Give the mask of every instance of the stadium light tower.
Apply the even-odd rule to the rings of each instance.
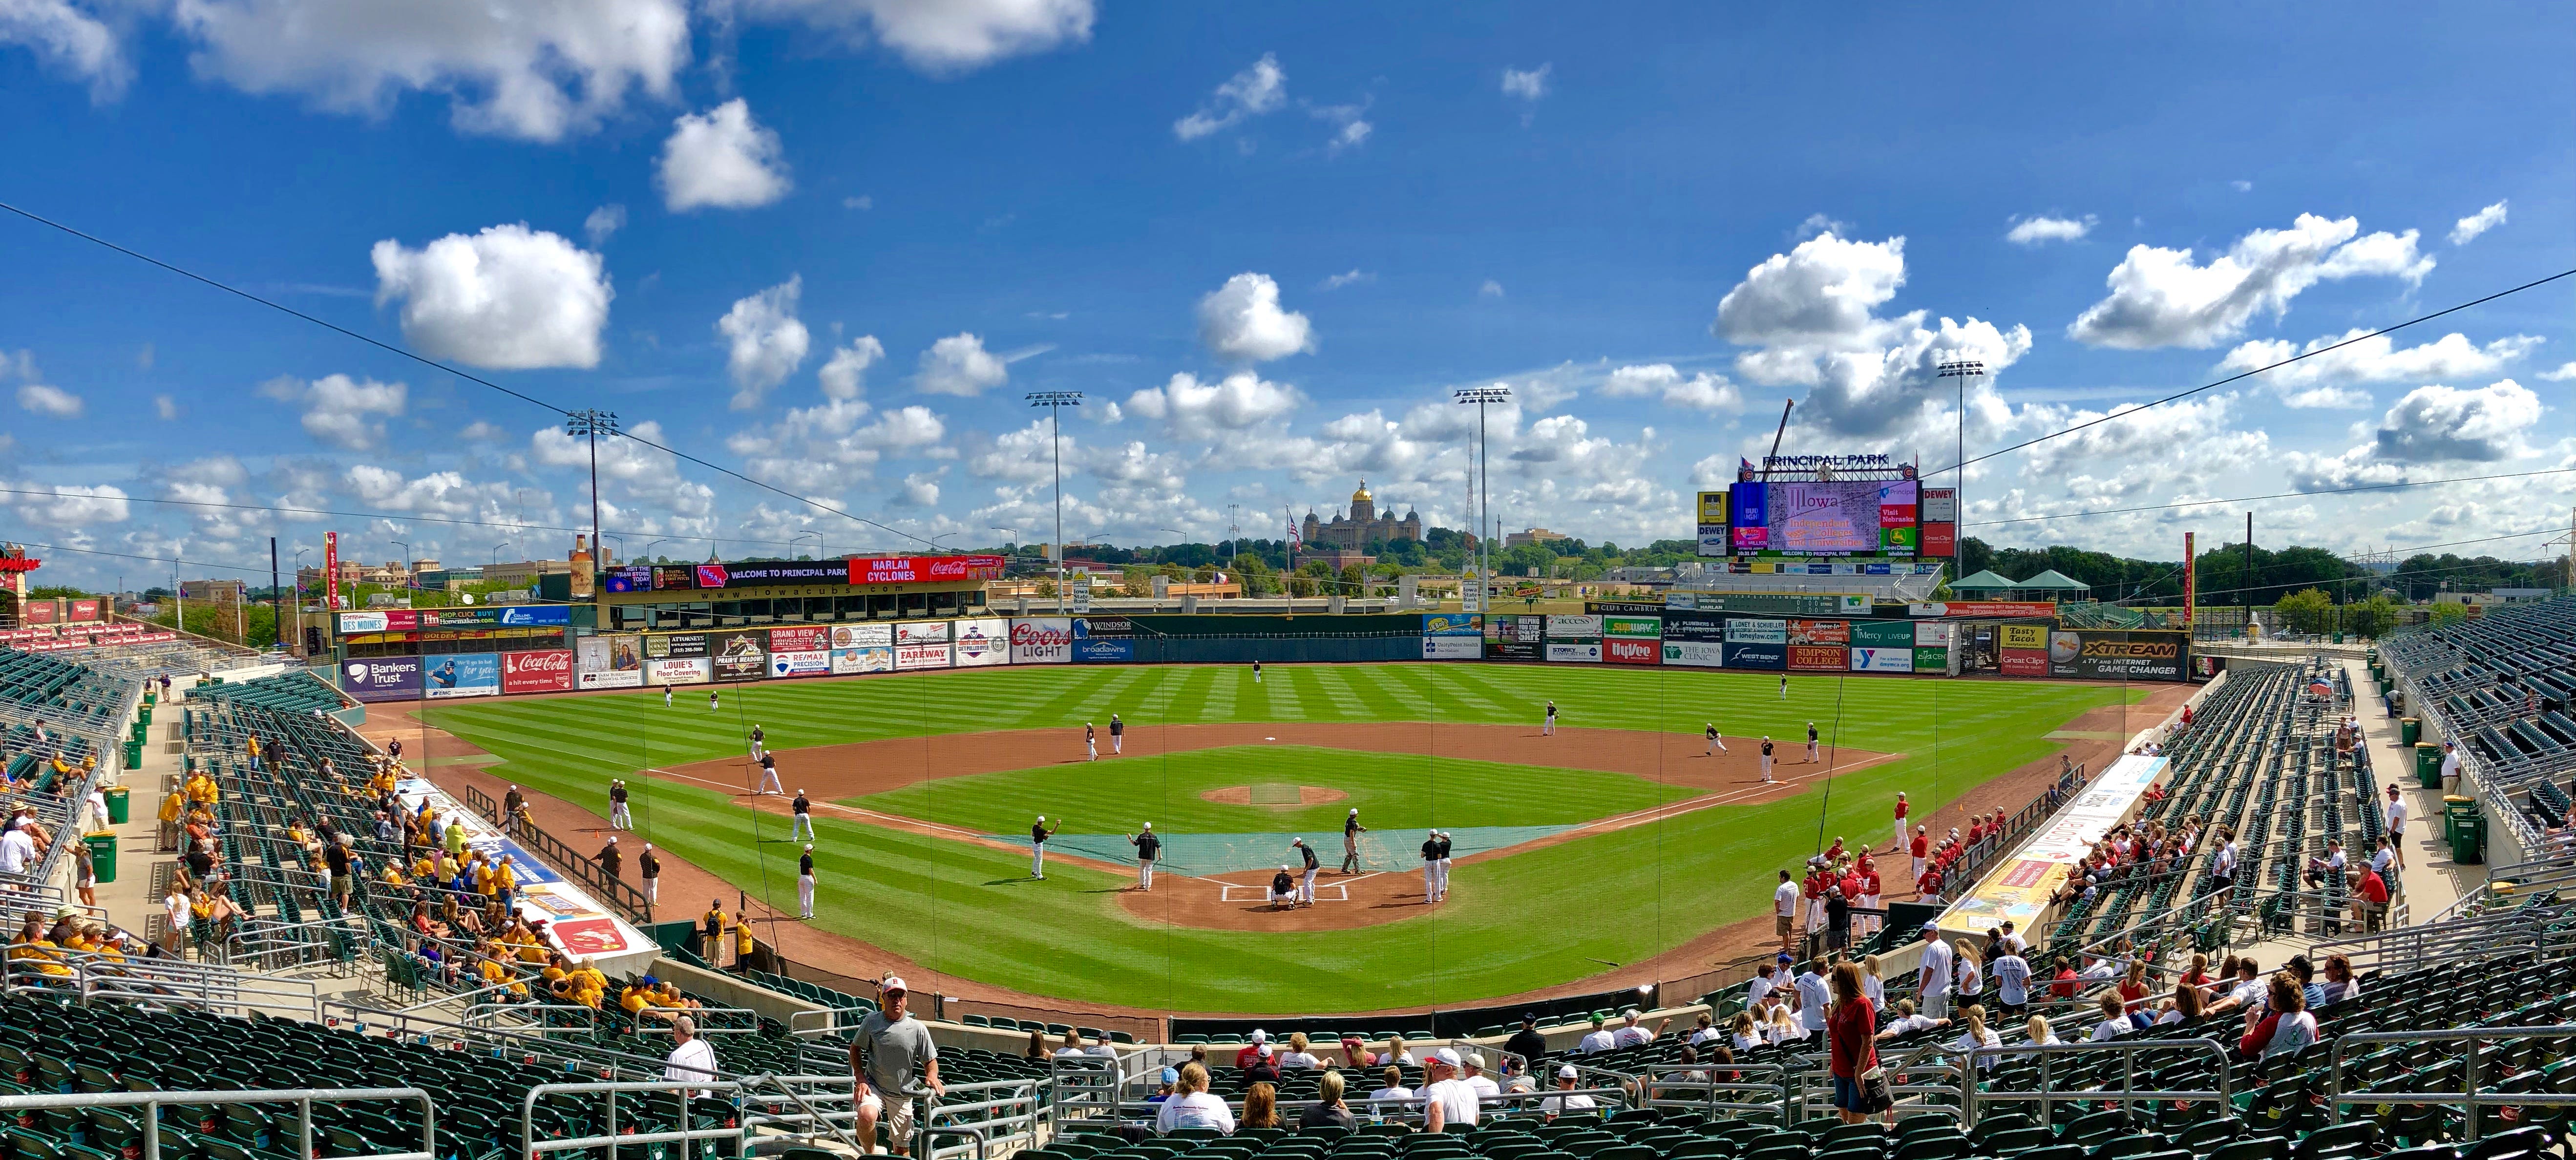
[[[1456,402],[1463,405],[1472,403],[1477,406],[1479,417],[1476,471],[1479,481],[1478,502],[1480,510],[1478,518],[1478,585],[1489,586],[1491,573],[1491,544],[1487,532],[1491,517],[1489,486],[1489,474],[1486,468],[1486,457],[1489,446],[1486,422],[1487,405],[1511,402],[1512,394],[1508,386],[1499,382],[1489,387],[1461,388],[1452,393]],[[1481,612],[1489,588],[1480,589],[1477,607]]]
[[[1987,373],[1981,360],[1955,360],[1938,364],[1936,377],[1957,379],[1958,385],[1958,450],[1953,502],[1954,512],[1954,541],[1961,539],[1960,530],[1965,525],[1966,503],[1964,481],[1966,458],[1964,451],[1965,394],[1969,379],[1982,377]],[[1953,573],[1957,573],[1958,556],[1953,557]]]
[[[1082,405],[1083,394],[1077,391],[1040,391],[1027,393],[1024,397],[1034,407],[1044,407],[1050,411],[1051,440],[1054,454],[1054,492],[1055,526],[1054,548],[1058,613],[1062,614],[1066,609],[1064,546],[1062,514],[1060,414],[1062,407]]]
[[[594,409],[585,409],[568,413],[565,433],[569,436],[586,438],[589,445],[589,479],[591,496],[592,522],[590,539],[594,578],[599,571],[600,547],[600,506],[597,476],[597,440],[602,435],[615,436],[621,433],[617,418],[613,412]]]

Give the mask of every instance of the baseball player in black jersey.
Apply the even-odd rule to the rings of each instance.
[[[1040,880],[1045,879],[1044,866],[1045,843],[1058,828],[1050,828],[1044,815],[1038,815],[1031,829],[1032,853],[1032,878]]]
[[[793,823],[791,834],[791,841],[801,840],[810,841],[815,837],[810,818],[811,803],[804,788],[800,788],[791,804]]]
[[[1438,902],[1437,882],[1441,852],[1438,831],[1429,831],[1420,848],[1426,904]]]
[[[1806,759],[1808,763],[1815,763],[1820,760],[1819,733],[1814,721],[1809,721],[1807,725],[1807,740]]]
[[[1320,871],[1320,863],[1312,847],[1301,837],[1293,839],[1292,844],[1298,854],[1302,856],[1303,868],[1296,895],[1296,906],[1305,907],[1313,905],[1315,898],[1315,883]]]
[[[1341,866],[1341,873],[1348,875],[1358,873],[1359,855],[1357,848],[1357,838],[1360,833],[1366,832],[1368,828],[1358,823],[1358,809],[1352,807],[1346,817],[1344,829],[1345,857]]]
[[[1153,833],[1150,822],[1145,822],[1140,833],[1130,836],[1129,840],[1137,849],[1139,885],[1140,890],[1150,892],[1152,886],[1154,866],[1159,854],[1160,839]]]
[[[814,867],[813,846],[809,843],[803,846],[799,864],[798,891],[801,912],[800,917],[809,920],[814,918],[815,876]]]
[[[1773,772],[1774,743],[1767,735],[1761,740],[1760,755],[1761,780],[1766,783],[1774,782]]]
[[[1450,881],[1452,862],[1452,835],[1442,830],[1438,835],[1437,883],[1440,901],[1445,901]]]

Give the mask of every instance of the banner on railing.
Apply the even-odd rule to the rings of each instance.
[[[533,923],[542,922],[547,941],[574,959],[588,959],[611,978],[647,968],[660,952],[653,940],[610,911],[579,886],[568,881],[515,840],[505,836],[486,820],[428,780],[406,777],[395,787],[407,814],[416,814],[425,799],[444,830],[447,818],[463,824],[469,848],[483,852],[489,861],[509,855],[520,890],[514,912]]]
[[[1942,930],[1975,937],[2009,919],[2023,932],[2034,931],[2050,905],[2048,900],[2090,848],[2125,818],[2166,767],[2167,758],[2126,754],[2093,780],[2041,830],[2008,858],[2002,860],[1937,920]]]

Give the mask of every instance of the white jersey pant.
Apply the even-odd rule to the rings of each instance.
[[[1123,733],[1116,733],[1112,733],[1113,755],[1123,753]]]
[[[1311,904],[1315,902],[1315,891],[1316,881],[1320,873],[1320,865],[1310,865],[1304,869],[1298,890],[1297,899],[1300,903]]]
[[[1866,930],[1873,932],[1884,927],[1884,915],[1864,915],[1859,917],[1861,926]],[[1876,894],[1865,894],[1862,898],[1862,906],[1871,909],[1882,909],[1881,895]]]
[[[1086,738],[1086,748],[1088,759],[1096,761],[1097,755],[1096,738]]]
[[[1773,757],[1769,754],[1760,755],[1760,765],[1761,779],[1767,783],[1773,780],[1772,773]]]
[[[1722,736],[1708,738],[1709,753],[1724,752],[1729,752],[1723,741]]]
[[[1043,843],[1033,843],[1032,852],[1031,873],[1033,877],[1044,877],[1044,860],[1045,848]]]
[[[612,803],[612,809],[610,821],[613,829],[633,829],[628,803],[622,802]]]
[[[813,840],[814,833],[809,813],[794,813],[791,832],[791,840]]]
[[[1138,879],[1141,888],[1149,890],[1153,884],[1154,870],[1154,863],[1149,860],[1139,860]]]
[[[1811,763],[1820,760],[1819,744],[1811,740],[1807,745],[1806,749],[1807,759]]]
[[[784,792],[777,773],[774,767],[764,767],[760,792],[767,794],[779,794]]]
[[[1444,901],[1450,884],[1453,859],[1444,857],[1437,861],[1438,893]]]
[[[1895,848],[1902,849],[1907,841],[1908,835],[1906,817],[1899,816],[1894,819],[1894,840]]]
[[[801,911],[801,917],[810,918],[814,917],[815,879],[814,875],[799,875],[797,888]]]
[[[642,879],[644,889],[648,903],[658,903],[658,876],[646,877]]]
[[[1556,724],[1556,717],[1553,713],[1544,717],[1542,727],[1542,735],[1552,735]]]
[[[1424,888],[1427,901],[1437,901],[1439,882],[1439,863],[1437,859],[1426,859],[1422,866]]]
[[[1826,906],[1821,897],[1808,900],[1808,923],[1811,929],[1821,929],[1825,926],[1826,918]]]

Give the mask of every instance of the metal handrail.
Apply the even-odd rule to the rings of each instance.
[[[652,903],[639,888],[606,874],[590,856],[582,854],[530,822],[516,825],[502,816],[497,802],[477,787],[470,785],[462,787],[467,807],[502,829],[503,834],[527,844],[532,854],[552,864],[557,871],[573,879],[638,923],[652,924]]]
[[[731,1093],[738,1110],[745,1096],[762,1087],[798,1083],[826,1087],[835,1083],[850,1084],[849,1077],[756,1075],[737,1080],[709,1079],[549,1084],[529,1088],[522,1098],[519,1160],[534,1160],[539,1154],[605,1148],[612,1160],[621,1146],[731,1138],[739,1143],[749,1135],[750,1123],[702,1128],[691,1127],[693,1092],[704,1091]],[[542,1097],[559,1094],[607,1096],[601,1136],[537,1138],[535,1127],[535,1108]],[[617,1095],[628,1093],[661,1093],[675,1098],[680,1114],[679,1129],[653,1132],[619,1132]],[[796,1122],[800,1116],[762,1116],[766,1123]],[[784,1093],[801,1105],[805,1102],[791,1093]]]
[[[190,1005],[208,1011],[231,1011],[245,1015],[254,1009],[300,1010],[315,1021],[321,1017],[321,989],[311,980],[247,974],[228,966],[164,958],[136,957],[114,958],[98,952],[45,948],[46,956],[71,970],[67,983],[85,1006],[93,999]],[[34,985],[50,990],[63,986],[64,977],[19,967],[15,959],[0,968],[0,990]],[[33,974],[35,982],[20,982],[21,977]],[[12,951],[27,944],[12,944]]]
[[[2360,1032],[2341,1035],[2334,1040],[2328,1106],[2338,1121],[2348,1103],[2463,1105],[2466,1141],[2475,1142],[2482,1137],[2485,1106],[2576,1106],[2576,1094],[2542,1092],[2481,1094],[2478,1090],[2480,1054],[2474,1045],[2483,1041],[2543,1037],[2564,1039],[2576,1037],[2576,1024],[2533,1027],[2467,1028],[2446,1031]],[[2345,1092],[2343,1083],[2346,1047],[2355,1044],[2446,1042],[2465,1040],[2473,1044],[2463,1055],[2463,1086],[2460,1092],[2426,1093],[2392,1092]]]
[[[163,1106],[296,1103],[298,1156],[315,1156],[312,1111],[314,1102],[348,1102],[368,1100],[417,1100],[421,1110],[421,1151],[381,1153],[352,1160],[436,1160],[436,1108],[429,1095],[421,1088],[342,1088],[235,1091],[159,1091],[0,1095],[0,1114],[58,1108],[144,1107],[142,1160],[161,1160],[160,1112]]]
[[[1652,1064],[1638,1078],[1642,1085],[1640,1096],[1643,1106],[1672,1108],[1695,1111],[1714,1119],[1721,1112],[1780,1112],[1789,1105],[1791,1067],[1786,1061],[1724,1062],[1703,1062],[1687,1064]],[[1769,1101],[1727,1100],[1719,1096],[1737,1092],[1764,1093],[1775,1097]],[[1701,1073],[1705,1079],[1667,1081],[1664,1076]],[[1770,1074],[1769,1083],[1741,1078],[1747,1072]],[[1701,1099],[1667,1095],[1666,1091],[1700,1092]],[[1711,1072],[1736,1072],[1737,1080],[1718,1080]]]
[[[2040,1125],[2050,1126],[2052,1108],[2060,1102],[2082,1102],[2156,1100],[2216,1101],[2224,1105],[2233,1096],[2227,1049],[2211,1039],[2147,1040],[2117,1040],[2046,1045],[2022,1044],[1964,1050],[1958,1063],[1962,1121],[1973,1128],[1981,1104],[1991,1101],[2040,1103]],[[2204,1051],[2215,1059],[2218,1082],[2215,1090],[2138,1090],[2136,1083],[2136,1055],[2145,1050]],[[2123,1074],[2119,1089],[2062,1090],[2050,1080],[2050,1062],[2055,1056],[2094,1053],[2117,1052],[2123,1057]],[[2041,1073],[2036,1090],[2027,1092],[1981,1090],[1975,1073],[1982,1060],[2010,1055],[2038,1055]]]

